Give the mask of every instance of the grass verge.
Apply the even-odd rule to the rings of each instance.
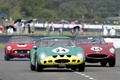
[[[6,44],[0,43],[0,49],[4,49],[5,45]]]

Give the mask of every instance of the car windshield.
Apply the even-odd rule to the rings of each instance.
[[[76,45],[72,42],[72,40],[68,38],[69,39],[65,39],[61,38],[63,39],[59,38],[54,39],[56,38],[52,39],[43,39],[40,44],[39,47],[52,47],[65,46],[71,46],[69,47],[74,46]]]
[[[75,42],[78,43],[106,43],[104,39],[105,38],[99,37],[76,37]]]
[[[33,39],[29,37],[13,37],[15,38],[10,38],[8,42],[33,42]]]

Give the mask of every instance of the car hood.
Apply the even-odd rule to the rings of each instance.
[[[78,47],[48,47],[46,48],[40,48],[38,49],[38,53],[44,53],[48,55],[48,56],[55,55],[76,55],[78,53],[82,53],[83,55],[84,52],[82,48]]]
[[[35,46],[35,43],[33,43],[29,42],[31,43],[26,42],[28,43],[24,42],[17,42],[15,43],[7,43],[6,47],[9,46],[11,46],[13,50],[14,49],[32,49],[33,46]]]

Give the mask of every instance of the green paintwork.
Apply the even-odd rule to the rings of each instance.
[[[76,55],[78,53],[82,53],[83,55],[84,52],[82,48],[78,47],[61,47],[59,48],[64,48],[69,50],[69,52],[63,53],[56,53],[51,50],[55,49],[60,47],[50,47],[46,48],[38,48],[36,52],[37,52],[38,56],[39,54],[44,52],[47,56],[58,55]]]
[[[61,47],[51,47],[37,48],[38,49],[33,48],[30,53],[30,58],[35,58],[32,56],[35,56],[35,53],[37,55],[37,59],[40,60],[39,57],[39,56],[41,53],[45,53],[47,56],[48,58],[48,56],[59,55],[70,55],[74,56],[72,55],[76,56],[79,52],[80,53],[84,55],[84,51],[83,49],[79,47],[75,47],[74,45],[74,47],[70,47],[66,46],[67,47],[63,47],[59,46]],[[67,38],[67,39],[70,37],[59,36],[52,36],[50,37],[46,37],[40,38],[40,40],[39,41],[43,40],[41,39],[45,39],[58,38],[63,38],[61,39],[65,38],[63,39]],[[66,50],[64,51],[60,51],[56,52],[57,50],[56,49],[58,48],[62,50]],[[70,39],[71,39],[72,38],[70,38]],[[39,43],[40,42],[38,42],[38,43]],[[85,57],[86,56],[84,56],[84,57]],[[32,60],[33,60],[34,59],[32,59]],[[40,63],[39,62],[39,64],[40,64]]]

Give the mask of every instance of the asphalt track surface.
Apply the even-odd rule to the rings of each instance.
[[[45,71],[41,72],[31,71],[30,68],[29,59],[25,58],[20,59],[16,58],[17,59],[13,59],[10,61],[5,61],[4,58],[4,50],[2,49],[0,49],[0,80],[120,80],[120,50],[117,50],[117,56],[116,54],[117,58],[116,65],[115,67],[101,67],[99,63],[94,64],[86,63],[85,72],[77,72],[69,70],[64,68],[65,69],[59,68],[60,69],[54,68],[47,68],[43,70]]]

